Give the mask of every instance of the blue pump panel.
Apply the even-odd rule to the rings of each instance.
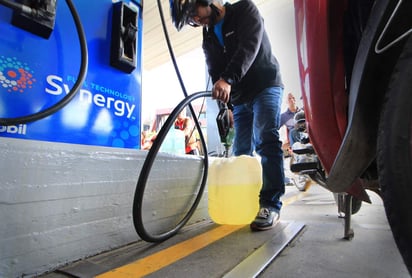
[[[140,148],[141,106],[141,62],[142,40],[142,7],[139,1],[123,1],[126,6],[137,11],[136,66],[129,74],[110,65],[113,0],[72,0],[80,17],[87,41],[89,62],[85,81],[72,101],[62,109],[43,119],[31,123],[8,126],[0,126],[0,136],[35,140],[125,148]],[[11,20],[13,11],[0,4],[0,118],[12,118],[24,116],[39,112],[55,104],[65,96],[75,84],[80,67],[81,55],[79,40],[73,18],[65,0],[58,0],[54,28],[48,40],[12,25]]]

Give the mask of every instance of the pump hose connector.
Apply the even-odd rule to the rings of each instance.
[[[234,135],[234,131],[232,113],[230,109],[228,108],[227,104],[220,101],[218,101],[218,104],[220,108],[220,110],[216,118],[220,139],[225,148],[225,157],[228,157],[230,148],[233,144]]]

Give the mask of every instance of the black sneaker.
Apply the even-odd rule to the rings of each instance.
[[[271,229],[273,227],[279,222],[279,213],[275,211],[270,210],[267,208],[260,208],[260,209],[255,219],[250,225],[251,230],[254,231],[259,231]]]

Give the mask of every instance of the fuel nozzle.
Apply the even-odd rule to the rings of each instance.
[[[225,151],[224,156],[227,157],[229,156],[230,147],[233,145],[234,133],[235,135],[233,124],[233,118],[231,110],[229,109],[227,104],[220,101],[218,101],[218,103],[220,110],[216,118],[216,120],[220,137],[221,142],[224,146],[225,147]]]

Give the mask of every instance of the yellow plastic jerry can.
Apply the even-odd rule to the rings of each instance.
[[[255,157],[243,155],[243,156],[224,158],[214,158],[209,167],[208,182],[208,209],[209,215],[214,222],[219,224],[238,225],[248,224],[254,220],[259,208],[259,194],[262,184],[262,169],[259,160]]]

